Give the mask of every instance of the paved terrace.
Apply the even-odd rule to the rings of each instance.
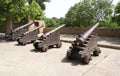
[[[100,48],[102,52],[99,57],[92,57],[92,61],[90,61],[89,65],[85,65],[78,61],[74,60],[67,60],[66,57],[66,52],[71,44],[63,42],[63,46],[60,49],[56,48],[50,49],[46,52],[45,53],[39,52],[36,50],[34,48],[32,44],[29,44],[25,46],[21,46],[16,42],[7,42],[3,40],[5,38],[1,37],[0,38],[0,76],[120,76],[120,50],[114,49],[104,48],[100,47]],[[114,42],[114,38],[112,41]],[[69,39],[71,37],[70,35]],[[116,44],[115,42],[114,44]]]
[[[120,37],[98,37],[98,46],[109,48],[118,49],[120,49]],[[61,41],[66,42],[67,42],[71,43],[76,39],[77,35],[73,35],[63,34],[61,36]]]

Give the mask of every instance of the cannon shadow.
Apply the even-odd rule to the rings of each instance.
[[[82,65],[84,66],[87,65],[81,62],[81,61],[76,59],[72,60],[68,60],[67,57],[65,57],[60,61],[63,63],[71,63],[72,66]]]
[[[43,53],[38,49],[34,49],[30,50],[30,52],[39,53]]]

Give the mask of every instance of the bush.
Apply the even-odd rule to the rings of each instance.
[[[100,21],[100,27],[104,28],[102,27],[107,28],[120,28],[118,24],[116,23],[118,22],[112,22],[111,20],[107,20],[105,21]]]

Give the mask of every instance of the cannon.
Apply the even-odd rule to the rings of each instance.
[[[76,39],[69,48],[69,50],[68,50],[66,55],[67,59],[76,59],[80,61],[85,64],[89,64],[89,63],[92,58],[91,56],[94,55],[95,56],[99,56],[99,55],[101,52],[100,48],[97,46],[97,34],[93,33],[92,33],[99,25],[99,23],[97,23],[86,32],[82,34],[78,35],[78,37]]]
[[[35,27],[35,28],[28,31],[22,34],[22,36],[20,36],[17,40],[18,44],[22,45],[26,45],[27,43],[32,42],[32,43],[40,37],[38,37],[39,29],[40,28],[44,26],[42,25],[36,24],[40,26]]]
[[[46,52],[47,51],[49,47],[53,47],[54,45],[58,48],[60,48],[62,44],[60,40],[60,35],[58,31],[57,33],[58,30],[65,26],[64,24],[60,26],[47,33],[43,35],[39,38],[39,41],[37,41],[32,45],[36,48],[35,49],[41,50],[39,51]]]
[[[10,33],[12,34],[5,35],[6,40],[14,41],[17,40],[18,37],[22,36],[22,34],[28,31],[28,28],[27,27],[35,23],[34,22],[33,20],[32,22],[30,22],[15,29]]]

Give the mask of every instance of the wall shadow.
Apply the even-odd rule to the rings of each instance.
[[[98,41],[103,41],[107,42],[111,44],[120,45],[120,37],[100,37],[99,36]]]

